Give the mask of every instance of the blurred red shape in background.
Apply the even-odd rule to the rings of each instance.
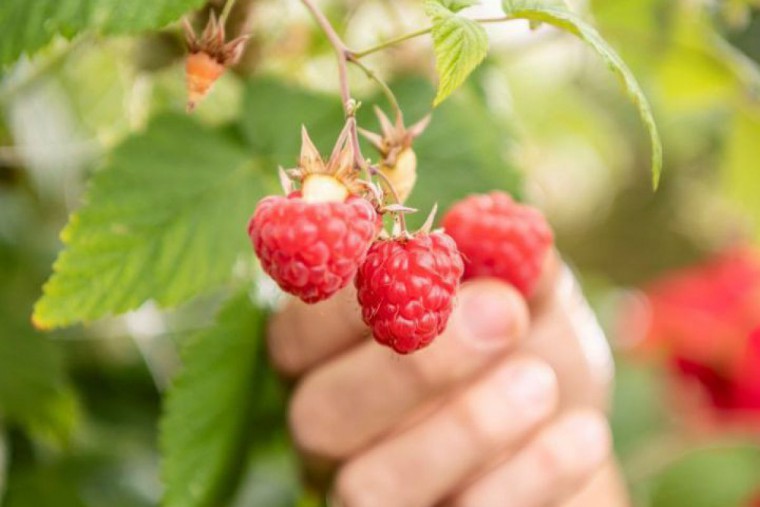
[[[677,399],[692,399],[683,395],[685,391],[700,391],[700,404],[711,409],[712,415],[723,422],[734,420],[760,422],[760,252],[747,248],[727,251],[698,265],[669,273],[644,287],[644,298],[626,308],[621,331],[624,338],[634,338],[636,350],[662,359],[677,379],[677,387],[681,389]]]

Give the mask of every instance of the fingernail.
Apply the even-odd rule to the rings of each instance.
[[[500,380],[504,383],[507,397],[510,401],[526,420],[534,420],[547,415],[553,407],[556,396],[556,377],[552,369],[548,365],[538,362],[527,362],[505,368]]]
[[[595,467],[602,463],[608,456],[611,444],[609,430],[605,420],[600,415],[590,413],[580,413],[569,416],[564,422],[566,434],[570,435],[571,441],[576,451],[578,458],[583,460],[590,467]]]
[[[505,288],[495,283],[488,284],[472,285],[463,289],[460,301],[459,318],[463,328],[463,338],[476,345],[492,347],[506,345],[515,331],[516,321],[514,296]]]

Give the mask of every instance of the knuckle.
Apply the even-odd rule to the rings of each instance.
[[[326,409],[324,400],[311,378],[307,377],[296,389],[290,401],[288,416],[288,423],[293,441],[297,449],[305,456],[331,460],[339,459],[331,430],[334,425],[329,419],[331,411]]]
[[[540,438],[536,443],[533,453],[537,470],[541,470],[542,475],[546,484],[557,484],[566,473],[568,465],[561,446],[552,438]]]
[[[441,383],[440,373],[442,364],[440,359],[434,355],[426,354],[428,355],[420,355],[409,358],[404,364],[404,371],[410,387],[419,389],[426,392],[432,390]]]
[[[489,417],[484,417],[481,405],[479,400],[466,397],[458,403],[454,405],[452,415],[456,425],[469,441],[469,445],[476,449],[489,449],[501,444],[501,433],[504,433],[496,425],[489,421]]]
[[[347,464],[339,471],[335,481],[334,490],[334,496],[341,507],[385,507],[389,505],[397,505],[398,498],[394,498],[393,492],[403,491],[403,486],[394,475],[390,467],[375,467],[359,461]]]
[[[303,372],[304,366],[303,356],[299,353],[300,348],[295,345],[297,341],[293,338],[297,331],[297,324],[298,316],[293,310],[293,302],[288,302],[289,308],[274,315],[270,321],[267,336],[268,351],[272,363],[277,371],[282,375],[288,378],[294,378]]]

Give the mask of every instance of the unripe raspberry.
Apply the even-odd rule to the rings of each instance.
[[[464,268],[461,257],[453,240],[441,231],[430,233],[418,233],[410,238],[396,238],[377,241],[371,247],[356,276],[356,287],[364,321],[371,329],[375,340],[401,354],[408,354],[427,346],[444,331],[453,307],[455,297]]]
[[[188,110],[192,111],[199,102],[207,96],[215,82],[219,79],[226,69],[226,67],[215,59],[203,52],[189,54],[186,59],[186,73],[188,100]]]
[[[444,217],[442,223],[444,230],[454,238],[465,261],[465,279],[480,277],[497,277],[510,283],[527,296],[531,294],[539,278],[545,257],[553,242],[553,235],[550,227],[541,213],[535,208],[514,202],[510,196],[502,192],[493,192],[488,194],[471,196],[455,204]]]
[[[244,49],[244,45],[250,36],[242,36],[226,42],[225,28],[212,11],[207,25],[203,32],[200,36],[196,35],[189,22],[185,19],[184,24],[187,46],[189,51],[185,64],[188,98],[187,107],[188,111],[192,111],[200,101],[206,97],[215,83],[228,68],[238,62]]]
[[[415,152],[410,146],[402,150],[396,157],[394,165],[388,165],[388,161],[381,162],[380,169],[394,187],[401,202],[405,202],[413,189],[417,179],[417,158]],[[382,182],[383,189],[390,194],[390,189]]]
[[[384,176],[390,181],[396,191],[399,203],[403,203],[413,190],[417,177],[417,158],[412,146],[413,140],[423,133],[430,120],[429,115],[407,129],[404,125],[400,112],[397,112],[395,123],[391,123],[387,116],[377,107],[376,112],[381,128],[381,135],[361,129],[362,134],[372,143],[381,155],[379,167]],[[387,193],[392,194],[391,189],[383,181],[382,186]]]

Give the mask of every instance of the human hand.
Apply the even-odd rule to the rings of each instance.
[[[293,299],[272,321],[268,340],[273,361],[285,375],[299,380],[290,405],[290,425],[295,443],[303,456],[306,470],[311,477],[335,477],[333,492],[336,505],[348,507],[426,507],[435,505],[488,507],[577,506],[627,506],[626,497],[618,482],[610,452],[610,436],[604,412],[612,371],[611,359],[602,334],[568,270],[552,255],[548,260],[537,294],[527,303],[512,287],[494,280],[479,280],[464,284],[447,330],[428,349],[401,357],[369,340],[351,289],[328,301],[311,307]]]

